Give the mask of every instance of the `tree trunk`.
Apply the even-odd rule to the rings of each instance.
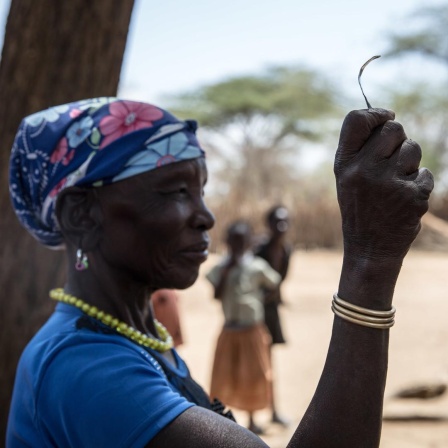
[[[63,284],[65,271],[63,253],[50,251],[40,246],[20,225],[10,205],[8,190],[8,160],[15,133],[22,118],[29,114],[50,106],[86,98],[116,95],[134,0],[12,0],[7,23],[0,67],[0,209],[2,214],[0,220],[0,301],[2,320],[0,327],[0,440],[4,440],[6,424],[17,361],[25,345],[49,315],[54,306],[48,298],[48,290]]]

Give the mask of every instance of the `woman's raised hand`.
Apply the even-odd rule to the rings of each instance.
[[[382,261],[392,259],[402,259],[420,230],[420,218],[428,209],[428,200],[434,185],[432,173],[424,168],[419,169],[421,150],[417,143],[408,139],[401,125],[394,120],[394,112],[384,109],[355,110],[348,114],[342,126],[334,167],[336,178],[338,199],[342,216],[345,256],[353,257],[357,259]]]

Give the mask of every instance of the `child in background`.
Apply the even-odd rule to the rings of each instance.
[[[213,365],[210,396],[218,399],[226,405],[249,412],[249,429],[255,433],[262,434],[262,429],[254,423],[253,415],[254,411],[269,407],[271,403],[271,385],[272,377],[269,350],[271,339],[264,322],[263,288],[275,288],[281,280],[281,276],[264,260],[253,255],[251,251],[252,234],[250,225],[244,221],[237,221],[228,227],[226,240],[229,254],[205,276],[213,284],[215,298],[221,300],[225,321],[224,326],[218,338]]]

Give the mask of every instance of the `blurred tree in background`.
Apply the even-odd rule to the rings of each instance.
[[[116,95],[127,36],[134,1],[84,0],[12,0],[7,23],[0,67],[0,134],[2,138],[2,149],[0,153],[0,208],[2,212],[0,223],[0,283],[2,291],[0,298],[3,319],[0,331],[0,385],[0,439],[5,441],[5,429],[16,365],[21,352],[28,341],[47,317],[54,305],[48,300],[48,291],[55,286],[61,286],[64,270],[63,255],[40,247],[19,224],[10,204],[8,190],[8,160],[14,136],[22,118],[29,114],[50,106],[91,97]]]
[[[439,5],[441,6],[426,7],[418,9],[411,15],[406,22],[406,27],[399,28],[406,31],[395,32],[390,34],[389,47],[384,55],[387,56],[402,56],[411,53],[420,55],[432,58],[448,67],[448,5]]]
[[[331,129],[324,119],[343,114],[337,106],[337,95],[335,90],[323,76],[310,70],[287,67],[276,67],[258,75],[233,78],[172,98],[172,110],[181,117],[197,119],[201,126],[203,142],[214,159],[213,163],[221,165],[217,171],[221,181],[221,188],[226,196],[237,191],[245,194],[240,200],[270,200],[282,196],[290,180],[296,176],[297,163],[293,164],[294,158],[299,152],[304,142],[322,141],[324,136]]]
[[[436,180],[436,188],[432,196],[430,210],[443,219],[448,220],[448,97],[446,93],[446,82],[439,84],[425,82],[427,71],[422,69],[422,81],[413,85],[407,85],[403,88],[389,93],[393,109],[399,114],[400,120],[407,129],[412,129],[414,138],[419,142],[424,150],[422,164],[432,170]],[[416,55],[439,63],[448,69],[448,4],[436,6],[420,8],[410,15],[407,21],[406,31],[390,33],[388,46],[385,56],[395,58],[410,55]]]
[[[405,89],[389,92],[390,102],[400,121],[406,129],[412,129],[412,137],[424,148],[422,164],[430,169],[437,180],[436,192],[445,192],[448,188],[448,96],[439,94],[445,90],[439,85],[420,82],[413,85],[407,85]]]
[[[304,144],[315,142],[324,143],[340,125],[342,111],[338,106],[340,95],[324,76],[314,71],[299,67],[273,67],[259,74],[237,77],[202,87],[194,91],[171,97],[171,110],[181,117],[198,119],[201,127],[201,140],[207,151],[213,178],[212,191],[207,194],[212,208],[218,219],[214,233],[219,233],[229,220],[239,217],[258,217],[274,203],[282,202],[287,205],[297,204],[298,195],[303,197],[298,177],[302,172],[298,163],[298,157]]]

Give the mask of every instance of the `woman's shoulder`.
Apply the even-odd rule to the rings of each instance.
[[[90,379],[100,371],[103,378],[116,375],[123,365],[134,366],[135,370],[144,369],[148,375],[165,376],[159,363],[145,348],[110,330],[95,325],[95,320],[86,316],[81,312],[60,307],[51,317],[31,341],[23,352],[20,363],[20,368],[27,372],[32,372],[34,376],[33,383],[37,389],[50,378],[68,378],[82,382],[84,373]]]

